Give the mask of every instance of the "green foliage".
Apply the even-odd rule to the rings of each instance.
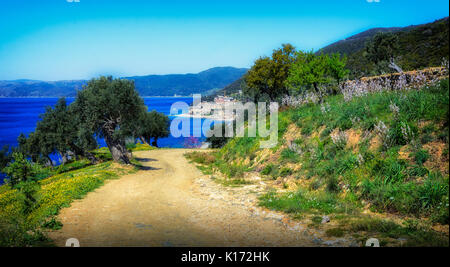
[[[281,177],[285,177],[291,175],[293,173],[292,169],[291,169],[287,167],[282,167],[280,170],[279,174]]]
[[[52,217],[52,218],[43,224],[42,227],[53,230],[60,230],[62,228],[63,224],[54,217]]]
[[[212,154],[204,152],[200,152],[194,151],[195,152],[185,153],[185,157],[190,160],[196,163],[201,164],[211,164],[215,162],[215,158]]]
[[[428,227],[418,224],[417,221],[411,220],[407,220],[404,225],[400,225],[390,220],[373,218],[367,217],[368,218],[363,218],[350,222],[350,230],[357,231],[361,231],[375,235],[379,234],[383,237],[398,238],[400,237],[406,239],[406,243],[400,244],[398,245],[409,246],[416,246],[420,247],[427,246],[433,247],[438,246],[449,246],[448,237],[434,231]]]
[[[322,54],[320,55],[316,55],[312,52],[306,52],[298,51],[295,55],[295,60],[290,69],[286,82],[290,88],[294,88],[299,93],[304,87],[312,86],[315,91],[319,92],[318,86],[324,83],[328,83],[330,80],[327,74],[332,68],[330,65],[331,62],[336,63],[334,60],[330,60],[328,56]],[[337,64],[333,64],[333,68],[337,68],[341,65]],[[340,69],[338,72],[340,73]]]
[[[341,228],[333,228],[326,230],[326,235],[330,237],[341,237],[345,235],[345,231]]]
[[[398,35],[391,33],[377,33],[372,39],[366,46],[366,55],[368,59],[377,64],[383,61],[388,61],[394,58],[398,54],[399,48],[399,42]]]
[[[421,69],[427,67],[440,66],[443,58],[448,58],[449,44],[449,17],[426,24],[401,28],[377,28],[366,31],[350,37],[330,45],[318,51],[318,53],[332,54],[337,52],[348,56],[347,66],[350,71],[349,75],[351,79],[355,79],[365,76],[377,75],[390,70],[386,68],[386,64],[375,65],[366,55],[366,46],[377,33],[391,33],[398,37],[398,48],[396,61],[403,70],[408,70]]]
[[[10,153],[10,149],[8,145],[5,145],[0,151],[0,171],[5,167],[6,167],[8,163],[12,160],[12,154]]]
[[[328,71],[331,77],[333,77],[336,81],[339,86],[340,82],[348,75],[349,71],[346,67],[347,58],[345,55],[341,58],[340,54],[338,53],[333,53],[328,59]]]
[[[299,158],[299,154],[291,149],[287,148],[281,152],[281,159],[287,162],[291,162],[294,163],[298,162]]]
[[[50,177],[37,181],[31,180],[17,184],[14,189],[7,185],[0,186],[0,246],[39,246],[48,244],[46,237],[38,230],[42,227],[54,229],[58,229],[61,225],[55,218],[61,208],[66,207],[74,200],[81,198],[91,191],[102,185],[105,180],[116,178],[120,175],[131,172],[129,169],[122,169],[112,168],[111,162],[107,162],[94,165],[90,165],[89,161],[80,162],[67,163],[58,175],[54,171]]]
[[[268,164],[262,169],[261,174],[266,175],[270,175],[268,174],[272,173],[273,169],[274,169],[274,165],[272,164]]]
[[[160,138],[169,137],[169,128],[170,122],[169,118],[164,114],[158,112],[154,110],[147,113],[147,112],[142,114],[139,122],[137,132],[134,136],[141,136],[149,145],[150,143],[157,148],[157,140]],[[152,143],[149,141],[153,139]]]
[[[13,188],[17,185],[22,182],[26,182],[32,180],[38,171],[38,165],[33,165],[30,161],[26,159],[22,153],[16,152],[12,154],[13,161],[8,164],[2,171],[9,177],[8,182]]]
[[[112,79],[112,77],[101,77],[97,79],[92,79],[84,89],[78,92],[76,100],[72,103],[71,107],[80,119],[81,123],[81,128],[96,134],[101,137],[104,137],[112,156],[115,161],[126,163],[130,163],[130,159],[125,146],[125,138],[132,136],[138,131],[139,120],[143,115],[147,108],[136,90],[132,81],[120,79]]]
[[[22,212],[26,215],[30,214],[36,207],[39,199],[39,195],[40,185],[38,182],[34,181],[27,181],[25,182],[21,182],[17,185],[16,186],[21,194],[22,194],[23,207],[23,211]]]
[[[279,97],[288,93],[288,89],[285,84],[285,82],[289,74],[289,69],[294,59],[295,48],[289,44],[283,44],[281,48],[274,50],[271,57],[262,57],[256,60],[254,64],[245,76],[246,87],[244,89],[245,95],[255,101],[266,100],[274,101]]]
[[[422,165],[428,160],[430,156],[426,150],[422,149],[415,153],[414,158],[417,164]]]
[[[211,130],[210,128],[208,134],[212,136],[207,137],[206,141],[210,143],[210,147],[213,148],[221,148],[231,139],[230,137],[226,137],[226,127],[225,123],[219,123],[211,126]],[[214,127],[220,127],[221,131],[221,136],[216,136],[216,134],[214,134]],[[235,131],[236,127],[236,121],[233,121],[233,128]]]
[[[300,191],[281,194],[277,194],[274,192],[270,192],[260,197],[260,201],[259,205],[275,210],[296,214],[309,213],[313,213],[317,212],[326,214],[335,213],[341,213],[350,212],[353,208],[352,204],[343,202],[333,195],[319,192],[315,193],[299,190]]]

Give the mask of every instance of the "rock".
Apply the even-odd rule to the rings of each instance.
[[[322,219],[321,223],[324,224],[330,222],[330,218],[327,216],[323,216]]]
[[[314,238],[313,241],[315,244],[322,244],[323,240],[320,238]]]
[[[339,239],[333,240],[328,240],[322,243],[324,244],[324,245],[336,247],[337,246],[343,246],[347,241],[347,240],[340,238]]]

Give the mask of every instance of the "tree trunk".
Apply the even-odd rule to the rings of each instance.
[[[72,143],[70,146],[71,149],[74,153],[76,157],[79,155],[84,157],[90,160],[91,164],[95,164],[99,161],[98,160],[92,153],[85,151],[76,145]]]
[[[67,155],[66,153],[61,153],[62,161],[62,165],[65,165],[66,164],[68,160]]]
[[[402,73],[403,72],[401,68],[397,65],[395,63],[393,58],[391,59],[390,60],[389,67],[400,73]]]
[[[158,147],[157,142],[158,138],[156,137],[155,137],[152,143],[152,146],[157,147]]]
[[[108,147],[111,153],[112,157],[114,161],[123,163],[127,164],[131,164],[130,157],[131,157],[131,153],[127,151],[124,140],[116,140],[110,135],[105,135],[105,140]]]
[[[141,137],[140,135],[140,139],[143,144],[145,144],[149,145],[149,144],[142,135]]]
[[[47,155],[46,157],[48,161],[49,165],[49,166],[53,167],[54,166],[52,161],[50,157]]]
[[[319,103],[322,103],[323,102],[322,95],[319,90],[317,83],[314,83],[313,85],[315,90],[318,95],[319,99]]]

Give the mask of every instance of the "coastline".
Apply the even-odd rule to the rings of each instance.
[[[172,115],[172,116],[177,117],[181,117],[197,119],[207,119],[215,121],[221,121],[230,122],[235,120],[235,118],[234,117],[230,118],[225,118],[221,116],[216,116],[200,115],[196,115],[185,113],[183,114]]]

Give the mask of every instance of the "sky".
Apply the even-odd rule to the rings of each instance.
[[[373,27],[406,26],[427,23],[449,15],[449,0],[324,0],[318,1],[268,0],[208,0],[77,0],[0,0],[0,80],[28,79],[43,80],[59,80],[88,79],[100,75],[112,75],[118,77],[154,74],[185,73],[195,73],[217,66],[250,67],[259,56],[270,55],[272,50],[284,43],[290,43],[302,50],[317,50],[326,45]]]

